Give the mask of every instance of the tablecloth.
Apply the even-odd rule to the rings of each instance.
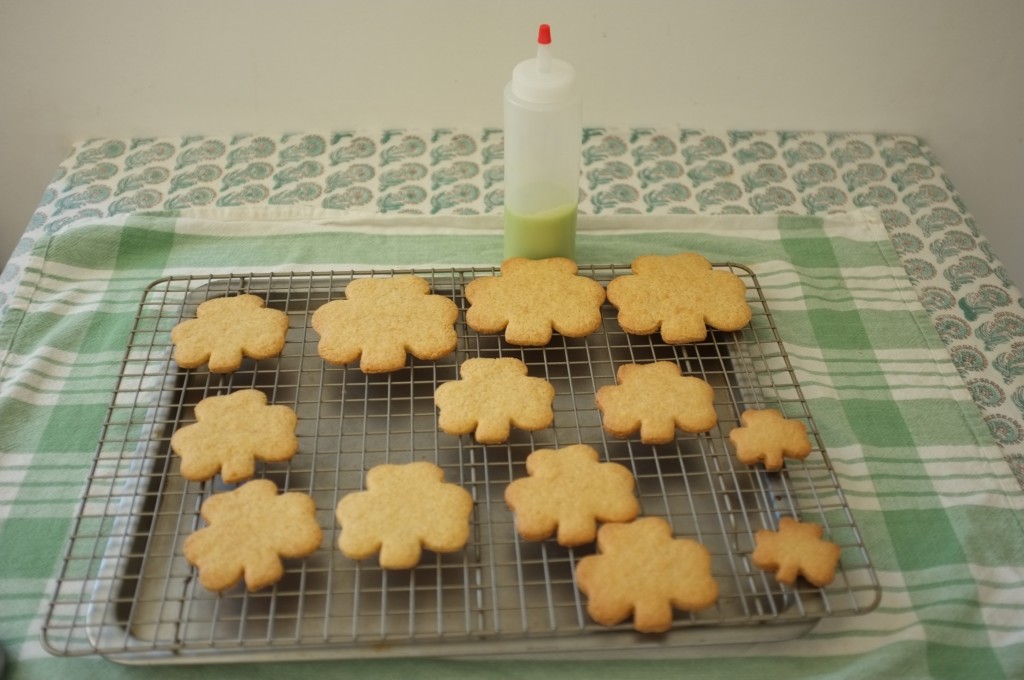
[[[497,263],[502,257],[497,218],[361,218],[272,213],[132,214],[81,221],[34,246],[0,327],[0,451],[0,544],[2,551],[0,638],[15,657],[8,672],[11,678],[76,677],[333,677],[341,673],[385,677],[766,677],[1022,677],[1024,667],[1024,542],[1022,497],[1003,456],[905,270],[877,209],[844,214],[807,216],[684,216],[583,218],[578,250],[581,262],[627,261],[639,253],[697,250],[714,260],[748,263],[758,275],[884,590],[880,606],[868,615],[828,620],[798,640],[741,647],[689,649],[684,660],[630,661],[518,661],[382,660],[140,670],[90,658],[53,658],[43,651],[38,637],[70,524],[143,286],[161,275],[202,271],[279,270],[350,266]]]

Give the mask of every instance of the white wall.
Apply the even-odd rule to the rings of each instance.
[[[586,124],[614,126],[680,124],[696,127],[898,132],[918,134],[928,142],[1015,280],[1024,284],[1024,239],[1018,238],[1024,203],[1024,7],[1022,0],[280,0],[79,0],[0,0],[0,262],[15,246],[53,172],[75,140],[99,136],[207,134],[351,128],[499,125],[501,89],[513,64],[528,54],[537,23],[552,22],[558,51],[578,66],[586,96]]]

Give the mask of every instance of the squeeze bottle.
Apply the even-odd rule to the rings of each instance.
[[[518,63],[504,91],[504,256],[537,259],[552,257],[574,258],[582,144],[581,98],[575,79],[575,69],[566,62],[552,57],[550,27],[543,23],[539,30],[536,57]]]

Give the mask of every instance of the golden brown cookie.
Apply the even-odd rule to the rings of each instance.
[[[599,462],[598,452],[587,445],[573,445],[559,449],[540,449],[530,454],[526,461],[528,477],[513,480],[507,487],[504,495],[506,503],[514,513],[517,532],[527,540],[544,540],[556,532],[558,544],[565,546],[577,546],[594,541],[598,522],[629,522],[639,514],[640,506],[634,492],[635,483],[632,473],[625,467],[616,463]]]
[[[803,459],[808,456],[812,448],[803,422],[784,418],[780,412],[774,409],[754,410],[745,410],[741,415],[742,426],[732,429],[729,434],[729,438],[735,448],[737,457],[745,465],[754,465],[761,460],[767,470],[777,470],[783,467],[783,458]]]
[[[777,532],[764,529],[757,531],[755,537],[756,547],[750,558],[754,565],[763,570],[773,572],[780,583],[792,585],[801,574],[808,582],[817,587],[824,587],[833,582],[841,554],[840,546],[823,539],[823,527],[814,523],[802,523],[790,517],[782,517]]]
[[[682,375],[679,366],[672,362],[656,362],[648,364],[627,364],[620,366],[617,372],[617,385],[600,387],[595,401],[602,416],[604,429],[615,437],[627,437],[639,430],[643,444],[663,444],[671,442],[675,436],[676,428],[689,433],[707,432],[717,423],[717,414],[714,407],[714,389],[702,379]]]
[[[473,500],[470,494],[459,486],[445,482],[443,469],[429,462],[421,461],[402,465],[384,464],[371,468],[366,477],[366,490],[350,493],[342,498],[336,509],[336,517],[341,529],[339,548],[349,558],[357,560],[366,559],[379,552],[379,565],[385,569],[410,569],[420,562],[422,547],[440,553],[459,551],[468,541]]]
[[[346,299],[330,301],[316,310],[312,318],[312,326],[320,335],[317,352],[330,364],[347,364],[359,359],[361,370],[366,373],[383,373],[397,370],[405,366],[408,353],[421,360],[436,360],[450,353],[456,348],[458,339],[454,326],[458,316],[458,308],[452,300],[444,296],[431,294],[428,281],[420,276],[404,275],[388,278],[369,278],[357,279],[348,284],[345,291]]]
[[[183,368],[196,368],[207,363],[210,371],[216,373],[232,372],[240,367],[244,356],[256,359],[267,359],[278,355],[284,348],[288,326],[287,314],[279,310],[266,308],[263,298],[249,293],[235,296],[210,299],[200,304],[197,310],[197,318],[181,321],[171,331],[172,342],[175,346],[173,358]]]
[[[479,333],[504,333],[507,343],[524,346],[542,346],[550,342],[554,330],[567,337],[579,338],[591,334],[599,328],[602,320],[600,308],[605,298],[604,288],[594,280],[577,275],[578,269],[574,262],[566,258],[553,258],[538,260],[511,258],[501,264],[500,276],[486,276],[475,279],[466,286],[465,294],[471,305],[466,314],[466,323]]]
[[[440,385],[435,392],[435,402],[440,411],[439,426],[446,433],[460,435],[475,432],[476,441],[483,444],[497,444],[507,440],[512,426],[529,431],[534,431],[550,426],[554,417],[552,406],[555,390],[547,380],[527,376],[527,366],[516,358],[473,358],[465,361],[460,367],[461,379]]]
[[[718,586],[711,573],[711,557],[709,551],[698,542],[682,538],[674,539],[670,525],[661,517],[645,517],[626,524],[605,524],[597,531],[597,554],[584,557],[577,565],[576,576],[579,589],[588,596],[587,611],[594,620],[605,625],[615,625],[633,615],[634,628],[639,632],[650,633],[664,632],[672,626],[673,610],[697,611],[712,606],[718,597]]]
[[[196,422],[180,428],[171,436],[171,448],[181,459],[180,473],[188,480],[203,481],[213,478],[219,471],[224,482],[234,483],[251,478],[255,475],[255,460],[278,462],[290,460],[298,450],[298,440],[295,433],[298,418],[292,408],[282,405],[267,405],[267,396],[259,390],[248,389],[221,396],[208,397],[200,401],[195,408]]]
[[[188,536],[183,545],[184,556],[191,565],[198,567],[200,583],[207,589],[218,592],[231,587],[244,578],[248,591],[256,591],[277,582],[285,574],[281,558],[303,558],[315,552],[322,542],[322,531],[317,522],[315,502],[305,493],[292,492],[280,494],[274,483],[268,480],[253,480],[229,492],[214,494],[203,502],[200,513],[207,526]]]
[[[649,335],[659,331],[665,343],[676,344],[701,341],[706,338],[708,326],[730,332],[744,327],[751,321],[751,310],[746,300],[746,287],[742,280],[730,272],[715,270],[707,259],[696,253],[681,253],[669,256],[648,255],[635,258],[631,267],[633,274],[617,277],[609,283],[607,291],[608,299],[618,310],[618,321],[623,329],[632,334]]]

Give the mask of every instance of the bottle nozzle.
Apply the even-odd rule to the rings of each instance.
[[[551,27],[547,24],[540,24],[536,45],[536,57],[523,60],[514,67],[510,84],[512,93],[522,100],[537,104],[548,104],[577,96],[575,88],[575,70],[571,65],[560,59],[554,58],[551,42]]]
[[[538,43],[537,52],[537,70],[541,73],[546,73],[550,72],[552,58],[549,46],[551,42],[551,34],[549,24],[541,24],[539,27],[537,43]]]

